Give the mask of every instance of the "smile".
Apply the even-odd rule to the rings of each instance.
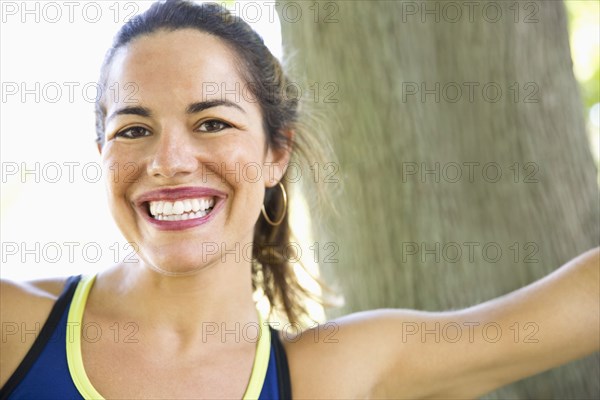
[[[156,228],[160,230],[184,230],[205,224],[212,220],[219,211],[224,206],[227,194],[216,189],[197,187],[181,187],[177,188],[165,188],[148,192],[137,198],[134,202],[142,216]]]
[[[200,197],[202,198],[197,198],[174,201],[152,201],[148,202],[149,214],[155,219],[159,221],[181,221],[203,217],[210,213],[214,207],[215,201],[214,197]]]

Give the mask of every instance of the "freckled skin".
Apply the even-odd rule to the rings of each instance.
[[[153,116],[121,115],[108,120],[106,126],[106,143],[102,151],[102,161],[109,178],[107,184],[109,205],[116,222],[128,241],[136,243],[140,249],[140,255],[147,264],[169,272],[187,272],[220,262],[220,254],[206,255],[211,242],[232,250],[237,242],[242,246],[252,242],[253,228],[260,214],[265,187],[274,185],[284,171],[277,171],[272,178],[267,172],[261,174],[262,178],[254,182],[256,168],[247,166],[259,166],[277,161],[275,152],[266,149],[266,140],[259,105],[246,96],[227,93],[221,89],[243,88],[245,83],[236,70],[232,52],[218,39],[194,30],[182,30],[174,32],[161,32],[137,39],[117,53],[111,65],[107,86],[121,88],[133,82],[138,91],[128,99],[136,101],[125,103],[124,91],[107,91],[106,107],[109,118],[114,111],[125,106],[142,106],[151,110]],[[159,231],[141,217],[133,205],[135,198],[147,191],[163,187],[178,187],[182,186],[203,186],[217,189],[227,193],[226,204],[209,224],[179,232]],[[216,107],[191,115],[185,113],[188,105],[194,102],[225,99],[236,102],[245,112],[226,106]],[[145,137],[133,140],[114,136],[118,132],[130,126],[142,126],[152,133]],[[198,124],[210,118],[215,118],[234,126],[217,132],[199,132]],[[118,167],[119,179],[114,179]]]

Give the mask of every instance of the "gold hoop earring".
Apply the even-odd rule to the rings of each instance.
[[[265,209],[264,203],[262,206],[261,211],[263,216],[269,224],[273,226],[277,226],[281,224],[286,215],[287,211],[287,194],[285,188],[281,182],[278,182],[278,184],[281,188],[284,204],[284,209],[282,214],[278,220],[274,222],[269,217]]]

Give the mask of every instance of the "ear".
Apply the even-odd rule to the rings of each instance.
[[[281,180],[287,169],[291,158],[295,132],[292,130],[287,130],[282,133],[288,138],[288,144],[280,149],[268,148],[263,167],[264,174],[263,175],[266,187],[273,187]]]
[[[96,142],[98,151],[101,156],[102,153],[102,145],[98,142]]]

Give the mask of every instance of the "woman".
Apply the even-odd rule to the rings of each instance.
[[[545,278],[514,293],[464,310],[437,313],[402,310],[377,310],[351,315],[291,337],[269,328],[261,320],[252,297],[255,286],[263,290],[272,304],[281,308],[292,323],[306,315],[299,302],[308,294],[297,284],[283,250],[290,239],[287,211],[286,167],[294,156],[310,156],[316,148],[299,128],[297,100],[285,91],[287,78],[260,39],[247,25],[217,6],[173,1],[155,4],[148,12],[124,25],[107,56],[100,79],[104,95],[97,105],[98,148],[106,171],[108,198],[112,214],[127,240],[138,246],[139,263],[122,263],[95,276],[28,284],[2,283],[2,326],[38,326],[37,341],[3,333],[0,376],[1,398],[386,398],[472,398],[511,382],[597,351],[599,330],[599,249],[587,252]],[[535,321],[540,328],[533,346],[506,336],[494,341],[481,340],[487,322],[510,325],[512,321]],[[433,327],[437,324],[469,330],[457,340],[428,340],[414,335],[414,327]],[[98,327],[111,334],[91,337],[88,327]],[[252,260],[242,255],[251,250]]]

